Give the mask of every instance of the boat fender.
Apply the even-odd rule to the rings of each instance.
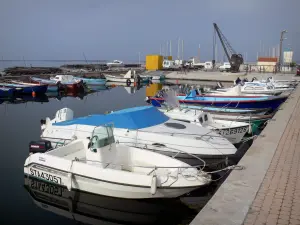
[[[250,122],[249,125],[248,134],[252,134],[252,127]]]
[[[68,173],[67,177],[68,175],[68,180],[67,187],[68,191],[71,191],[72,189],[72,173],[70,173],[72,172]]]
[[[128,79],[126,81],[127,86],[130,86],[131,85],[131,81],[132,80]]]
[[[157,178],[155,173],[152,177],[151,186],[151,193],[152,195],[156,194],[157,188]]]

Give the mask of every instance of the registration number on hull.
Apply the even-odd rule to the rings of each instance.
[[[57,184],[61,184],[61,178],[57,176],[55,176],[49,173],[44,172],[31,168],[30,169],[30,175],[35,177],[40,178],[44,180],[52,182]]]
[[[63,188],[61,187],[49,184],[37,181],[38,180],[31,180],[30,184],[30,188],[34,190],[36,190],[45,193],[61,197],[63,192]]]
[[[248,128],[248,126],[244,126],[246,127],[237,128],[233,128],[218,130],[216,130],[217,133],[223,136],[228,135],[238,134],[242,134],[246,132],[247,132]]]

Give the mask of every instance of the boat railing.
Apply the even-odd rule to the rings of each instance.
[[[195,158],[195,159],[200,161],[201,163],[201,165],[199,165],[195,166],[201,170],[202,171],[206,166],[206,161],[197,156],[191,153],[189,153],[185,151],[175,148],[170,147],[165,145],[164,145],[160,147],[162,147],[167,150],[171,150],[175,151],[174,155],[170,156],[173,158],[176,158],[180,156],[180,154],[184,154],[190,156],[191,158]],[[140,148],[155,152],[159,151],[158,149],[150,148],[153,146],[154,147],[156,146],[152,144],[148,144],[137,142],[124,142],[126,141],[120,142],[118,141],[115,143],[120,144],[125,144],[132,145],[136,147],[141,146]],[[149,147],[150,145],[151,147]]]
[[[93,160],[79,159],[75,159],[73,160],[72,161],[72,166],[74,161],[81,162],[88,162],[102,164],[107,165],[103,168],[107,168],[109,166],[114,166],[118,167],[125,168],[126,171],[131,171],[127,168],[136,168],[151,169],[147,173],[148,176],[153,175],[151,176],[156,175],[156,171],[160,169],[176,169],[173,171],[168,171],[166,180],[160,183],[162,185],[168,181],[171,176],[175,180],[168,185],[171,186],[175,183],[177,182],[179,174],[180,176],[181,174],[184,178],[188,178],[192,177],[196,179],[198,179],[198,175],[205,174],[203,173],[208,174],[207,173],[203,171],[203,167],[201,170],[201,165],[190,166],[145,166],[141,165],[123,164],[119,164],[107,162],[101,162]],[[185,174],[182,173],[188,169],[196,169]],[[176,171],[176,174],[173,173]]]

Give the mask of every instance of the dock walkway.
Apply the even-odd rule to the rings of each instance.
[[[296,224],[300,225],[300,135],[300,87],[298,87],[289,98],[281,107],[272,120],[262,132],[260,137],[258,137],[242,159],[239,164],[246,168],[243,170],[234,170],[231,173],[205,207],[198,214],[190,224],[194,225],[279,225]]]
[[[215,72],[193,71],[192,71],[185,73],[171,72],[167,74],[166,75],[166,79],[169,80],[175,80],[196,81],[212,81],[229,82],[231,83],[239,77],[241,79],[247,78],[249,81],[253,78],[255,77],[260,80],[261,79],[265,79],[272,76],[276,79],[296,79],[298,78],[293,76],[296,74],[291,74],[279,73],[275,74],[271,73],[261,73],[253,72],[249,73],[241,72],[237,73]]]

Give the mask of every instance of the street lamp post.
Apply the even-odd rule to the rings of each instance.
[[[282,32],[281,30],[280,45],[279,60],[278,59],[279,63],[278,62],[279,69],[278,67],[279,71],[281,70],[282,60],[282,46],[283,40],[287,39],[283,37],[285,33],[287,33],[286,29],[285,31],[284,29]]]
[[[139,51],[138,55],[139,53],[139,67],[141,67],[140,59],[140,55],[141,53]]]

